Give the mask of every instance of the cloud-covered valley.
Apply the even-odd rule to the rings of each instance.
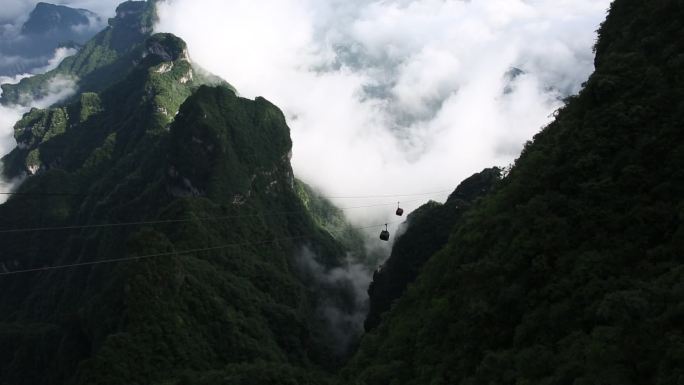
[[[467,176],[491,165],[506,166],[516,158],[525,142],[549,122],[564,97],[577,92],[592,70],[595,33],[611,0],[419,0],[352,1],[278,0],[167,0],[160,3],[157,31],[172,32],[187,40],[194,63],[230,81],[244,97],[264,96],[284,109],[294,140],[293,165],[298,176],[331,196],[384,195],[450,190]],[[36,1],[9,1],[0,14],[7,30],[16,27],[34,6]],[[87,9],[111,17],[118,1],[72,0],[59,3]],[[352,218],[360,222],[377,221],[388,209],[351,210]],[[404,205],[409,211],[428,199],[444,200],[446,194],[407,198]],[[3,136],[11,135],[11,124],[18,111],[2,111]],[[341,206],[387,202],[387,197],[374,200],[338,200]],[[66,52],[56,52],[52,65],[62,59]]]
[[[525,143],[548,122],[565,97],[578,91],[593,69],[595,33],[609,6],[610,0],[415,0],[355,1],[278,0],[168,0],[160,4],[158,31],[175,33],[187,41],[195,63],[231,82],[244,97],[264,96],[282,108],[291,127],[294,144],[293,165],[298,176],[330,195],[376,195],[436,191],[454,188],[461,179],[490,165],[506,166],[516,158]],[[370,209],[365,216],[378,218]],[[410,209],[421,203],[406,204]],[[445,199],[445,195],[426,198]],[[368,219],[358,214],[356,220]]]

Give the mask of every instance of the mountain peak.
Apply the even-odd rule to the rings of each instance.
[[[146,54],[155,55],[159,56],[163,61],[168,62],[179,60],[183,60],[190,61],[186,43],[181,39],[173,34],[165,33],[158,33],[149,38],[146,42]]]
[[[43,2],[39,2],[30,14],[29,18],[22,27],[22,34],[29,35],[44,34],[54,30],[62,30],[83,25],[90,25],[92,19],[96,19],[99,17],[94,13],[84,9],[76,9],[61,5],[57,5]]]
[[[132,1],[127,1],[120,4],[116,9],[116,17],[122,19],[128,18],[131,15],[137,16],[138,15],[145,11],[146,7],[146,1],[134,1],[130,0]]]
[[[145,1],[127,1],[120,4],[116,10],[116,16],[108,20],[109,24],[115,32],[114,35],[112,45],[117,51],[126,51],[130,46],[130,41],[139,41],[152,32],[154,23],[156,19],[155,6]]]
[[[113,27],[118,26],[125,26],[132,27],[136,29],[140,28],[142,33],[150,32],[154,18],[153,12],[149,12],[155,8],[150,6],[146,1],[125,1],[116,8],[116,17],[109,19],[109,25]]]
[[[0,104],[22,104],[26,95],[35,98],[45,97],[50,91],[50,82],[56,78],[63,76],[78,78],[78,92],[100,92],[128,73],[143,53],[145,40],[150,36],[156,17],[154,2],[136,1],[128,1],[121,4],[117,9],[117,16],[109,19],[109,26],[87,41],[77,54],[62,61],[57,68],[47,73],[24,79],[17,84],[2,84],[2,95],[0,99]],[[51,34],[38,36],[41,42],[55,36]],[[59,41],[72,39],[59,39]]]

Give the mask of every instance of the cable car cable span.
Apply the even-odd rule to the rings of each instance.
[[[420,193],[400,194],[387,194],[373,195],[329,196],[315,194],[319,197],[329,199],[362,199],[381,198],[404,197],[422,196],[442,194],[453,192],[453,188],[449,190],[444,190]],[[62,196],[85,197],[103,197],[106,195],[96,194],[87,194],[63,192],[40,192],[36,193],[28,192],[0,192],[0,195],[33,197],[48,196]]]
[[[58,226],[37,227],[6,229],[0,229],[0,234],[53,231],[68,230],[77,230],[91,228],[99,228],[120,227],[140,225],[148,225],[169,224],[182,223],[196,221],[208,221],[243,218],[283,216],[300,215],[305,214],[300,210],[298,211],[290,211],[276,212],[257,214],[243,214],[222,216],[172,219],[161,220],[139,221],[80,225]],[[338,208],[340,210],[352,210],[356,209],[378,207],[391,206],[396,203],[384,203],[378,204]],[[410,202],[421,201],[418,198],[417,200],[405,201],[404,202]]]
[[[102,264],[108,264],[120,262],[127,262],[166,256],[181,255],[191,254],[201,252],[219,250],[239,246],[261,245],[275,243],[281,241],[301,239],[309,238],[311,235],[277,238],[269,241],[253,242],[246,242],[229,244],[218,246],[177,251],[151,254],[146,255],[106,259],[102,260],[76,263],[60,265],[46,266],[38,268],[34,268],[12,271],[0,272],[0,276],[5,276],[28,273],[46,271],[60,270],[72,268]],[[358,230],[362,230],[386,226],[386,224],[352,228]],[[340,232],[347,231],[347,229],[332,232]],[[399,222],[394,222],[390,224],[401,223]]]
[[[423,196],[449,193],[453,192],[453,189],[450,190],[445,190],[429,192],[422,193],[406,194],[388,194],[384,195],[350,196],[321,196],[328,199],[359,199],[380,198],[403,197]]]

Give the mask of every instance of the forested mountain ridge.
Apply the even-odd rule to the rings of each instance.
[[[47,96],[55,87],[56,82],[67,80],[75,82],[77,95],[83,92],[100,92],[121,79],[133,68],[144,52],[141,46],[150,35],[156,18],[155,1],[126,1],[117,7],[116,17],[109,19],[109,26],[89,40],[79,51],[76,55],[68,57],[61,62],[55,69],[46,73],[23,79],[17,84],[2,84],[2,95],[0,101],[3,105],[20,104],[26,104],[30,100]]]
[[[32,175],[50,168],[59,168],[71,171],[88,167],[101,160],[105,153],[91,154],[92,149],[101,145],[104,138],[114,135],[121,136],[125,122],[137,119],[136,128],[143,127],[149,132],[154,127],[163,127],[171,122],[180,105],[204,80],[200,77],[195,78],[192,66],[187,55],[187,48],[182,40],[167,34],[158,34],[151,37],[139,48],[134,48],[144,57],[139,65],[129,70],[131,74],[116,86],[101,93],[84,92],[71,104],[43,109],[34,108],[14,126],[17,147],[3,158],[3,172],[7,178],[15,178],[27,173]],[[129,135],[140,136],[139,132],[132,131]]]
[[[508,175],[494,192],[480,201],[453,230],[447,245],[429,259],[415,282],[395,304],[378,328],[365,336],[357,354],[342,374],[346,384],[678,384],[684,380],[684,263],[684,103],[684,3],[673,0],[650,1],[616,0],[600,30],[596,50],[596,70],[578,96],[570,98],[551,123],[528,144]]]
[[[392,303],[402,295],[407,287],[414,281],[423,265],[433,254],[441,249],[447,242],[452,229],[478,199],[490,193],[500,180],[501,171],[497,168],[491,168],[475,174],[463,181],[449,197],[445,203],[430,202],[420,207],[409,215],[405,224],[407,228],[405,233],[399,236],[392,248],[392,254],[374,274],[368,291],[369,297],[369,311],[365,321],[365,330],[369,331],[377,327],[381,320],[381,316],[390,309]]]
[[[238,97],[228,84],[206,85],[206,77],[194,72],[184,42],[171,34],[155,34],[119,53],[126,58],[135,58],[134,65],[101,83],[90,83],[84,75],[81,90],[93,84],[97,92],[82,92],[65,104],[27,113],[14,129],[19,146],[3,160],[7,176],[29,175],[15,195],[0,207],[0,274],[39,268],[39,271],[0,276],[0,384],[169,384],[223,380],[229,383],[250,383],[256,378],[269,382],[287,378],[312,383],[324,383],[323,368],[331,368],[339,356],[325,320],[316,315],[321,297],[346,296],[344,288],[329,292],[307,281],[296,258],[305,249],[323,271],[343,265],[347,252],[344,246],[309,213],[301,199],[289,161],[292,144],[283,113],[264,98],[250,100]],[[133,12],[119,15],[131,25],[141,26],[148,14]],[[96,52],[110,50],[112,39],[101,45],[102,34],[87,44]],[[110,38],[118,34],[116,23],[103,33]],[[120,258],[134,259],[118,263],[99,263]],[[40,269],[67,265],[79,265],[60,269]]]

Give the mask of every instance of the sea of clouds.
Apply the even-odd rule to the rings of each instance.
[[[551,120],[553,112],[561,106],[563,98],[577,92],[593,70],[595,32],[605,16],[611,0],[328,0],[168,0],[160,4],[157,31],[172,32],[187,41],[194,62],[232,83],[244,97],[264,96],[282,108],[291,127],[294,144],[293,167],[300,178],[332,196],[409,194],[453,189],[464,178],[488,166],[507,166],[516,158],[525,142]],[[351,219],[363,224],[392,214],[386,207],[378,210],[352,210]],[[447,194],[438,194],[405,205],[409,211],[428,199],[444,200]],[[369,203],[369,199],[337,200],[342,205]]]

